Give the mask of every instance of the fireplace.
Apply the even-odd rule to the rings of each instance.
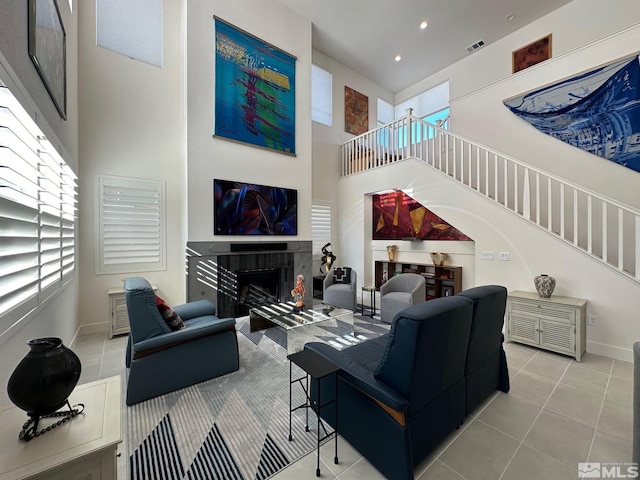
[[[271,268],[273,269],[242,271],[237,273],[237,288],[238,296],[236,304],[236,311],[234,316],[237,317],[248,315],[250,308],[263,305],[266,303],[272,303],[276,301],[280,298],[280,268]]]
[[[210,300],[216,305],[218,317],[237,317],[247,315],[253,303],[269,298],[284,298],[295,285],[295,279],[298,274],[303,274],[308,281],[307,291],[311,291],[312,271],[311,241],[289,241],[285,242],[236,243],[230,242],[187,242],[187,300],[193,301],[205,298]]]

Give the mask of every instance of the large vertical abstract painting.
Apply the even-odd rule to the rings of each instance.
[[[634,170],[640,172],[640,65],[638,55],[597,68],[549,86],[504,101],[505,105],[515,114],[542,132],[576,147]]]
[[[376,194],[372,196],[373,216],[372,220],[373,228],[372,236],[374,240],[410,238],[420,240],[446,240],[473,241],[469,237],[439,217],[401,190],[396,190],[382,194]]]
[[[235,141],[284,153],[295,155],[295,68],[296,58],[281,50],[215,17],[215,112],[214,135]]]

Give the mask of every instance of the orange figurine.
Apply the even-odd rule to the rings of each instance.
[[[291,290],[291,296],[295,298],[296,303],[295,303],[297,307],[303,307],[304,303],[303,298],[306,292],[304,285],[304,277],[301,273],[297,277],[297,282],[295,288]]]

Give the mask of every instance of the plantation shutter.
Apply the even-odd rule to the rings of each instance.
[[[65,283],[73,277],[75,264],[75,228],[76,176],[8,89],[0,81],[0,335],[15,326],[20,320],[60,290]]]
[[[165,243],[165,182],[153,181],[98,175],[99,189],[99,210],[98,261],[97,274],[138,272],[164,270],[166,266]]]
[[[313,204],[311,211],[312,244],[312,255],[320,257],[322,255],[321,248],[326,244],[331,242],[331,206],[327,204]]]

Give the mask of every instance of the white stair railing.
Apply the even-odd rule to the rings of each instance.
[[[640,211],[529,165],[412,116],[410,108],[407,115],[379,128],[356,137],[342,145],[342,164],[341,175],[345,176],[392,163],[405,158],[416,158],[492,201],[576,248],[636,283],[640,283]]]

